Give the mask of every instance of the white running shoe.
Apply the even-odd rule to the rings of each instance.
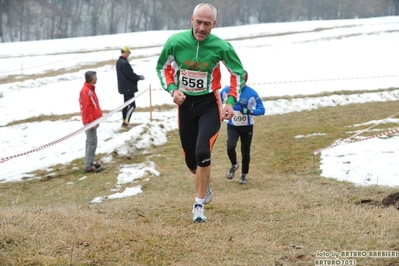
[[[239,164],[238,163],[236,164],[231,166],[228,171],[226,175],[226,178],[229,179],[233,179],[234,177],[235,170],[236,172],[239,167]]]
[[[196,223],[204,222],[208,219],[207,218],[204,214],[204,209],[202,205],[200,204],[195,204],[194,203],[192,212],[193,218],[193,222]]]
[[[241,174],[239,182],[239,184],[247,184],[248,182],[248,180],[246,174]]]
[[[209,184],[208,186],[204,200],[204,204],[208,204],[212,201],[213,193],[211,188]]]

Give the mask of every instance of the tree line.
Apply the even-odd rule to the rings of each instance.
[[[12,42],[103,35],[141,31],[160,30],[178,30],[190,28],[190,17],[195,6],[202,1],[192,0],[87,0],[0,0],[0,42]],[[399,15],[399,0],[220,0],[213,2],[218,10],[218,27],[222,27],[275,22],[286,22],[312,20],[349,19]]]

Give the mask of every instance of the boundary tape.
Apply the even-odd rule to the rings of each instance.
[[[139,93],[139,94],[123,104],[117,108],[111,111],[105,115],[95,120],[81,128],[61,138],[56,140],[40,146],[32,149],[25,152],[2,158],[0,158],[0,164],[8,161],[14,158],[15,158],[30,154],[32,153],[52,146],[66,140],[79,134],[97,125],[101,122],[107,119],[112,115],[121,110],[125,107],[130,104],[148,90],[149,89],[145,89],[145,90]]]
[[[387,78],[399,77],[399,74],[393,74],[391,75],[369,76],[359,77],[337,78],[315,79],[311,80],[303,80],[283,81],[275,81],[260,83],[247,83],[251,85],[271,84],[275,84],[292,83],[297,83],[316,82],[334,81],[347,80],[351,80],[368,79]]]
[[[388,78],[392,78],[399,77],[399,74],[393,74],[391,75],[368,76],[351,77],[343,78],[335,78],[317,79],[301,80],[283,81],[279,81],[259,82],[254,82],[256,83],[248,82],[247,84],[252,86],[255,85],[263,85],[280,84],[301,83],[322,82],[332,81],[353,80],[369,79]],[[164,91],[164,89],[162,88],[152,88],[151,90],[153,91],[160,90]]]
[[[393,117],[398,115],[399,113],[398,111],[397,113],[396,113],[373,125],[365,129],[361,130],[355,134],[345,139],[338,143],[313,151],[313,155],[318,155],[321,151],[331,149],[338,146],[359,142],[383,136],[399,132],[399,128],[381,133],[380,133],[361,139],[349,141],[350,139],[351,139],[367,131],[380,124]],[[344,141],[348,141],[350,142],[346,142]]]

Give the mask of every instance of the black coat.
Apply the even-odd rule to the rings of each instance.
[[[116,68],[118,84],[118,90],[120,94],[133,94],[137,92],[138,90],[137,86],[137,82],[140,80],[140,76],[134,73],[133,69],[132,68],[127,59],[121,56],[120,56],[116,64]]]

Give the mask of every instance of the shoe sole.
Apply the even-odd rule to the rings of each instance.
[[[241,180],[240,179],[239,184],[246,184],[249,182],[246,180]]]
[[[98,168],[97,167],[95,171],[85,171],[85,173],[98,173],[102,171],[102,169]]]
[[[206,222],[206,219],[202,219],[201,217],[198,217],[192,221],[195,223],[199,223]]]

